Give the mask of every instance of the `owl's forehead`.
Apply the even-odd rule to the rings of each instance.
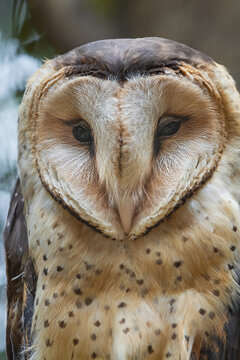
[[[185,107],[183,115],[187,115],[186,110],[189,106],[189,98],[191,98],[191,107],[195,100],[199,107],[199,96],[207,93],[207,88],[212,88],[212,84],[208,84],[204,91],[202,84],[208,83],[208,78],[201,79],[196,86],[196,81],[192,81],[195,72],[198,79],[205,76],[214,63],[209,57],[185,45],[170,40],[159,38],[145,38],[141,39],[120,39],[99,41],[87,44],[75,49],[64,55],[58,57],[50,62],[50,71],[53,76],[47,84],[42,109],[56,118],[67,119],[82,118],[96,125],[107,123],[118,123],[117,119],[123,117],[127,118],[131,117],[145,122],[145,118],[152,119],[151,123],[154,124],[157,118],[167,110],[171,113],[172,109],[180,115]],[[56,82],[56,73],[60,80]],[[181,94],[181,102],[178,101]],[[46,80],[44,76],[44,85]],[[189,76],[185,75],[189,72]]]
[[[185,116],[189,105],[189,97],[191,97],[191,109],[195,102],[197,107],[200,106],[199,102],[203,91],[200,87],[193,83],[188,79],[172,74],[165,75],[141,76],[140,75],[131,77],[121,85],[116,79],[101,79],[90,76],[76,76],[62,80],[50,89],[42,101],[41,111],[58,119],[69,120],[80,118],[99,123],[114,122],[125,116],[134,118],[139,122],[151,118],[155,122],[155,117],[159,117],[164,111],[176,112],[180,115],[183,111]],[[205,102],[209,98],[205,96]],[[181,96],[181,101],[178,100]]]
[[[161,73],[166,67],[177,71],[180,63],[183,62],[195,66],[199,66],[203,67],[213,63],[213,60],[204,54],[185,45],[177,42],[162,38],[154,38],[131,39],[125,39],[105,40],[89,43],[79,47],[53,60],[53,64],[56,71],[65,68],[66,72],[66,76],[79,75],[84,76],[89,75],[105,79],[111,76],[115,78],[119,81],[126,81],[131,76],[135,74],[147,75]]]

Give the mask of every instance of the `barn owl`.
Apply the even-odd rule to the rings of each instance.
[[[160,38],[104,40],[87,44],[45,63],[29,80],[20,108],[18,133],[19,139],[19,180],[13,193],[5,234],[8,283],[8,304],[7,349],[9,359],[52,360],[60,359],[69,360],[140,360],[239,359],[239,273],[240,189],[239,185],[240,145],[240,98],[233,81],[226,69],[207,56],[182,44]]]

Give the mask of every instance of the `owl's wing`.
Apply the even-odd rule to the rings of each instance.
[[[234,310],[229,309],[229,315],[228,322],[225,326],[224,333],[225,331],[224,342],[219,339],[215,339],[215,343],[211,350],[201,350],[200,360],[240,360],[240,302],[239,300]],[[237,271],[237,280],[240,285],[240,267]]]
[[[30,342],[30,330],[32,319],[33,308],[35,292],[36,280],[33,263],[28,257],[28,241],[23,208],[24,204],[21,192],[21,188],[19,179],[17,179],[12,195],[6,224],[3,236],[4,236],[6,259],[7,281],[7,299],[8,303],[7,316],[6,343],[7,347],[7,355],[9,360],[16,360],[25,358],[20,353]]]

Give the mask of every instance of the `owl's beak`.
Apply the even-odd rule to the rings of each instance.
[[[135,205],[132,199],[129,197],[124,196],[123,198],[118,201],[117,206],[118,211],[120,219],[121,219],[122,226],[125,233],[128,234],[131,228],[133,218],[135,209]]]

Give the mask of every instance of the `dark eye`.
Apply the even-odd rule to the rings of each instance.
[[[158,130],[158,136],[169,136],[173,135],[178,131],[181,126],[181,120],[177,120],[179,121],[173,121],[164,126]]]
[[[173,115],[164,114],[159,120],[157,128],[154,136],[153,147],[153,151],[156,156],[159,152],[161,148],[165,138],[169,137],[177,133],[183,123],[187,122],[189,120],[189,116]]]
[[[76,139],[80,142],[83,143],[87,143],[91,144],[93,139],[92,136],[91,130],[90,129],[86,127],[81,125],[78,125],[74,127],[72,131],[75,138]]]

